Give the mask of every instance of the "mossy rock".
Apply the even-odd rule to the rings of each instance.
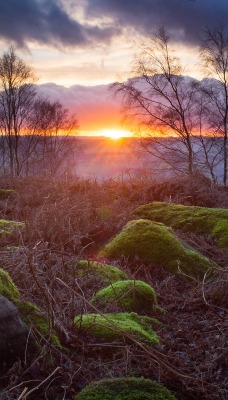
[[[60,348],[61,346],[58,338],[56,334],[53,329],[49,326],[47,318],[42,310],[34,304],[29,302],[23,302],[20,298],[20,293],[13,281],[8,273],[2,269],[0,269],[0,295],[13,302],[17,308],[22,319],[29,327],[40,332],[42,336],[46,339],[50,337],[53,344]]]
[[[28,302],[17,302],[17,306],[19,310],[19,313],[24,322],[32,329],[35,334],[37,330],[46,340],[47,340],[51,339],[51,343],[55,346],[59,348],[62,348],[60,341],[55,331],[52,327],[48,322],[48,320],[45,314],[39,307],[32,303]]]
[[[9,300],[13,302],[19,301],[20,295],[19,291],[16,286],[12,280],[10,276],[7,272],[0,268],[0,295],[4,296],[5,297]]]
[[[136,312],[141,313],[142,311],[146,313],[151,312],[155,312],[160,310],[157,306],[156,294],[153,288],[148,284],[142,281],[136,280],[128,280],[124,281],[118,281],[99,291],[94,295],[92,299],[92,303],[102,307],[110,303],[116,302],[118,306],[123,311]]]
[[[217,245],[221,248],[228,248],[228,209],[210,208],[192,206],[188,206],[166,203],[154,202],[143,206],[141,206],[135,210],[135,214],[141,218],[147,219],[164,223],[166,225],[171,227],[175,230],[176,229],[182,230],[184,232],[195,232],[199,234],[208,234],[217,239]]]
[[[99,255],[108,258],[118,258],[122,255],[133,259],[136,256],[145,261],[149,261],[158,266],[164,267],[172,273],[176,274],[182,272],[190,277],[193,277],[198,280],[202,280],[205,275],[211,267],[216,266],[216,264],[211,261],[206,257],[196,251],[190,250],[182,241],[177,238],[172,229],[167,227],[163,224],[154,222],[147,220],[141,219],[128,222],[121,232],[109,243],[104,248]]]
[[[0,189],[0,200],[4,200],[11,196],[14,192],[14,190],[10,189]]]
[[[160,325],[156,319],[144,316],[139,316],[138,314],[131,312],[133,313],[119,313],[113,314],[109,313],[101,315],[99,314],[85,314],[74,318],[74,324],[83,331],[83,334],[87,334],[93,336],[100,342],[112,342],[122,340],[125,335],[131,335],[137,340],[146,342],[150,345],[154,345],[159,343],[159,340],[151,325]]]
[[[161,384],[157,382],[153,381],[149,379],[141,378],[130,377],[128,378],[118,378],[106,379],[94,382],[84,388],[75,398],[75,400],[142,400],[176,400],[175,396],[166,388]]]
[[[8,235],[12,233],[15,229],[22,229],[24,227],[24,223],[16,221],[6,220],[2,220],[1,218],[0,223],[0,235]]]
[[[128,279],[128,275],[123,271],[115,266],[94,261],[93,261],[82,260],[77,263],[76,274],[79,277],[86,277],[90,276],[93,278],[94,276],[99,278],[104,284],[107,284],[122,280]]]

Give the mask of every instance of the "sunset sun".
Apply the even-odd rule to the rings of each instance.
[[[114,129],[106,129],[102,131],[102,135],[106,137],[108,137],[115,140],[118,139],[125,137],[130,137],[131,135],[131,133],[130,132],[126,130]]]

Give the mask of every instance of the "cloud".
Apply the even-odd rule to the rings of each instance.
[[[213,27],[218,24],[223,22],[228,14],[228,0],[136,0],[125,1],[121,0],[88,0],[86,10],[88,18],[98,17],[100,15],[111,17],[116,24],[127,27],[131,27],[144,34],[150,34],[158,24],[163,25],[172,33],[175,40],[194,45],[198,41],[203,29],[206,25]]]
[[[38,85],[37,88],[38,93],[52,100],[59,100],[62,104],[68,108],[71,113],[75,113],[78,117],[80,128],[83,131],[99,131],[103,129],[121,128],[121,117],[119,113],[120,107],[119,101],[109,92],[109,85],[103,85],[89,86],[75,85],[68,88],[52,83],[48,83],[46,84]]]
[[[85,46],[97,41],[108,42],[113,36],[119,34],[119,28],[108,25],[104,26],[83,24],[71,16],[66,7],[64,8],[62,3],[57,0],[10,0],[8,1],[1,1],[0,10],[0,38],[15,42],[19,46],[26,46],[29,41],[34,41],[40,43],[52,45],[59,47],[70,46]]]

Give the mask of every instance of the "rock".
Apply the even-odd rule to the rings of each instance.
[[[19,316],[18,311],[14,304],[10,301],[4,297],[0,295],[0,369],[2,370],[6,369],[15,362],[19,359],[23,359],[25,356],[25,352],[30,350],[34,343],[32,335],[30,333],[28,327],[24,323]]]
[[[187,206],[162,202],[154,202],[141,206],[135,210],[135,214],[141,218],[149,219],[149,220],[161,222],[170,227],[181,230],[184,232],[194,232],[200,234],[209,234],[217,240],[218,247],[224,248],[228,248],[228,210],[219,208],[211,208],[191,206]]]
[[[144,219],[129,221],[122,230],[113,240],[106,245],[99,255],[102,257],[111,258],[120,258],[122,255],[131,259],[138,257],[143,260],[165,268],[175,274],[184,272],[184,274],[197,280],[202,280],[204,277],[212,267],[216,267],[217,265],[201,254],[199,252],[189,249],[187,245],[176,236],[172,229],[159,222],[154,222]]]
[[[0,219],[0,235],[9,235],[13,233],[15,229],[22,229],[24,227],[24,223],[12,220],[4,220]]]
[[[84,388],[75,398],[75,400],[101,400],[99,399],[108,400],[175,400],[176,398],[170,391],[161,384],[152,380],[141,377],[130,377],[128,378],[118,378],[106,379],[94,382]]]
[[[145,282],[137,280],[126,280],[122,281],[118,281],[99,291],[94,295],[91,301],[94,304],[101,307],[105,307],[109,303],[111,304],[116,303],[118,307],[120,307],[122,311],[125,311],[141,313],[161,311],[157,306],[156,294],[153,288]]]
[[[113,314],[109,313],[100,315],[101,314],[86,314],[78,316],[74,318],[74,324],[81,331],[83,335],[90,335],[100,342],[107,342],[111,343],[115,341],[121,341],[129,336],[129,335],[137,340],[146,342],[149,346],[154,345],[159,343],[159,339],[153,329],[153,326],[159,326],[160,324],[156,319],[145,316],[141,316],[133,312],[131,313],[119,313]]]
[[[11,196],[14,192],[15,194],[15,191],[11,189],[0,189],[0,200],[4,200]]]
[[[128,279],[128,275],[123,271],[115,266],[95,261],[80,260],[77,264],[76,269],[76,275],[79,277],[86,277],[87,281],[90,278],[94,280],[98,278],[100,280],[105,284],[109,284],[113,283],[117,281]]]

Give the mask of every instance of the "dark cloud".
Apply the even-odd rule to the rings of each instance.
[[[103,28],[98,26],[84,26],[70,16],[58,0],[0,0],[0,37],[16,43],[20,46],[26,46],[27,41],[35,41],[40,43],[51,44],[59,47],[81,45],[87,45],[97,41],[102,41],[107,42],[111,37],[119,32],[116,27],[108,26]]]
[[[119,34],[124,27],[131,27],[142,33],[150,34],[159,23],[172,32],[174,38],[186,43],[195,43],[205,25],[212,26],[225,21],[228,15],[228,0],[0,0],[0,38],[15,42],[20,46],[26,46],[27,42],[32,40],[41,43],[49,44],[60,47],[69,46],[83,46],[95,43],[109,42],[112,37]],[[78,4],[84,11],[87,23],[81,23],[77,16],[77,10]],[[99,20],[104,22],[94,22]]]
[[[87,0],[87,13],[88,17],[92,17],[101,15],[105,16],[112,17],[114,21],[122,26],[130,26],[143,33],[150,34],[158,24],[163,25],[168,29],[172,31],[174,38],[183,42],[193,44],[197,41],[205,26],[214,26],[220,23],[225,23],[228,15],[228,0],[107,0]]]

